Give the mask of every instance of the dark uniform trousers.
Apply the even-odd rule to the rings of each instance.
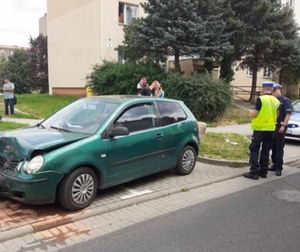
[[[282,133],[279,132],[279,128],[282,126],[280,125],[276,127],[276,132],[275,130],[274,137],[272,147],[272,157],[271,155],[273,166],[274,164],[273,168],[278,171],[282,171],[283,167],[284,146],[285,144],[285,131]]]
[[[267,174],[268,168],[269,157],[270,149],[272,148],[274,131],[254,131],[251,143],[249,147],[250,151],[250,173],[254,175]]]

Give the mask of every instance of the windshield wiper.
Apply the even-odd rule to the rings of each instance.
[[[41,128],[46,129],[46,127],[41,123],[39,123],[35,126],[39,127],[43,127]]]
[[[72,131],[62,128],[54,126],[50,126],[51,129],[55,129],[59,131],[66,132],[72,132]]]

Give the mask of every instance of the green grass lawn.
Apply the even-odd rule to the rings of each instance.
[[[241,124],[250,123],[249,113],[248,111],[234,106],[230,106],[225,112],[223,116],[219,118],[214,122],[208,122],[208,127],[212,127],[228,125],[237,124]]]
[[[21,128],[28,126],[27,124],[23,124],[10,122],[1,122],[0,120],[0,132],[3,131],[16,129]]]
[[[248,160],[249,156],[248,151],[250,141],[251,140],[244,136],[239,134],[229,133],[206,133],[200,144],[200,154],[205,157],[230,160]]]
[[[13,117],[22,118],[31,118],[36,119],[45,118],[49,116],[63,107],[78,99],[78,97],[70,96],[51,96],[47,94],[25,94],[21,95],[17,95],[18,102],[16,108],[25,113],[16,113]],[[0,109],[2,113],[4,108],[1,105]],[[0,102],[3,104],[3,98]]]

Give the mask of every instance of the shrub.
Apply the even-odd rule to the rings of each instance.
[[[153,65],[145,64],[139,64],[139,65],[131,63],[122,64],[110,62],[104,62],[104,64],[94,66],[93,71],[88,78],[88,85],[93,91],[95,93],[103,95],[122,94],[137,94],[136,86],[142,77],[146,77],[150,85],[153,80],[160,80],[166,77],[164,72],[158,67]]]
[[[163,82],[164,89],[167,97],[183,100],[185,103],[191,110],[197,118],[199,120],[211,121],[215,119],[219,116],[223,115],[227,107],[231,104],[232,96],[230,86],[226,84],[222,81],[212,79],[211,75],[207,73],[203,74],[189,75],[169,74],[168,76]]]

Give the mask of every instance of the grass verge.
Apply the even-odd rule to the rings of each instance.
[[[17,113],[13,117],[24,118],[30,118],[35,119],[46,118],[55,112],[74,101],[78,99],[78,97],[70,96],[53,96],[46,94],[24,94],[20,95],[17,95],[18,102],[16,108],[25,113]]]
[[[28,126],[27,124],[23,124],[11,122],[0,122],[0,131],[4,131],[16,129],[21,128]]]
[[[205,135],[201,142],[200,148],[200,152],[202,156],[212,158],[230,160],[248,160],[249,156],[248,151],[250,140],[246,137],[242,135],[233,133],[212,133],[210,132],[205,134]]]
[[[237,124],[241,124],[250,123],[250,120],[248,111],[234,106],[230,106],[225,112],[223,116],[219,118],[214,122],[208,122],[208,127],[213,127],[229,125]]]

